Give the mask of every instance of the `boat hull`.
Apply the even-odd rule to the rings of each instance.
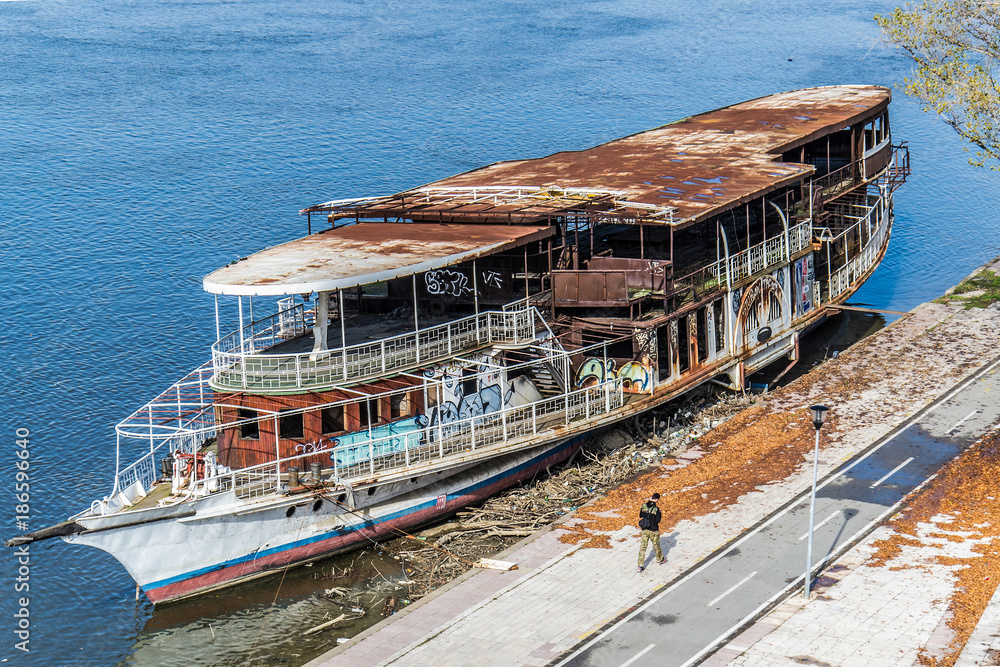
[[[551,442],[522,452],[491,459],[437,481],[366,504],[359,499],[354,511],[335,497],[312,494],[220,512],[199,507],[193,515],[83,533],[62,537],[68,543],[92,546],[108,552],[121,562],[154,605],[173,601],[258,578],[283,569],[358,548],[362,544],[390,538],[433,521],[531,478],[570,458],[593,432]],[[199,549],[177,549],[184,544],[199,545]]]

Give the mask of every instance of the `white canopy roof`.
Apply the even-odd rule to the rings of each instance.
[[[206,291],[217,294],[274,296],[339,290],[411,275],[456,264],[554,235],[554,228],[499,225],[363,222],[329,230],[272,247],[215,271],[204,278],[203,285]]]

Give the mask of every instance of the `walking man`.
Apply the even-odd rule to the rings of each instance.
[[[643,572],[645,568],[645,559],[648,541],[652,540],[657,563],[663,565],[666,561],[660,545],[659,523],[662,516],[657,504],[660,497],[658,493],[654,493],[642,506],[639,513],[639,527],[642,531],[641,536],[640,550],[638,560],[638,572]]]

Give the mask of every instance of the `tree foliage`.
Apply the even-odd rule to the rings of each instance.
[[[1000,169],[1000,91],[998,87],[1000,60],[1000,2],[996,0],[923,0],[918,4],[907,4],[888,15],[875,17],[889,41],[901,47],[916,64],[912,76],[905,79],[903,87],[905,92],[923,101],[925,111],[937,113],[968,142],[974,155],[969,161],[978,167],[988,163],[993,169]]]

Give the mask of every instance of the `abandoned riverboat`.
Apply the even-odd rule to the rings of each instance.
[[[15,545],[54,536],[107,551],[119,560],[154,604],[190,596],[375,541],[475,502],[569,458],[587,435],[714,379],[738,389],[750,373],[783,359],[795,362],[800,335],[854,292],[882,260],[891,230],[893,193],[909,172],[907,147],[890,142],[887,89],[869,86],[838,86],[787,92],[716,110],[585,150],[492,165],[397,194],[329,202],[304,209],[310,234],[223,267],[204,278],[204,288],[215,295],[217,338],[209,360],[117,425],[118,460],[140,442],[140,459],[117,469],[112,493],[62,524],[8,541]],[[222,332],[219,297],[235,299],[240,325],[230,333]],[[254,320],[268,300],[274,313]]]

